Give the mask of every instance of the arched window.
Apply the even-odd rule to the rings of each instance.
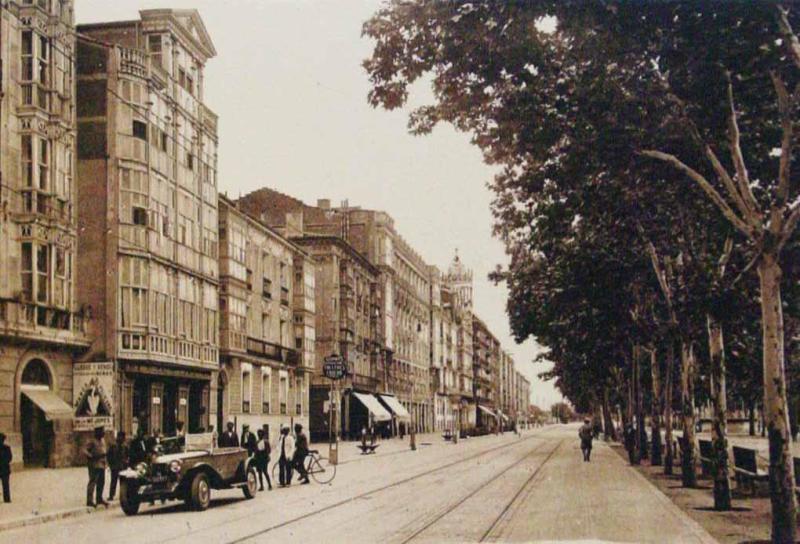
[[[38,359],[34,359],[28,362],[23,372],[21,382],[23,386],[33,386],[38,388],[42,387],[50,389],[51,384],[50,372],[43,360]]]

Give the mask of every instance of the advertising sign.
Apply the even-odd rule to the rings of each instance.
[[[338,380],[344,378],[347,373],[347,366],[342,357],[337,355],[333,355],[325,358],[323,365],[323,373],[325,377],[334,380]]]
[[[104,426],[108,430],[113,430],[114,418],[113,388],[114,380],[114,362],[91,362],[89,363],[74,363],[73,368],[73,388],[74,410],[73,429],[77,431],[89,431],[98,426]]]

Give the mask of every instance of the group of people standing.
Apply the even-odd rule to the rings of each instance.
[[[294,425],[294,435],[288,426],[281,425],[280,434],[274,448],[278,455],[279,475],[279,487],[285,487],[291,484],[294,470],[299,473],[301,484],[309,484],[308,474],[305,468],[305,459],[309,452],[309,441],[300,423]],[[266,424],[253,435],[248,424],[243,424],[241,437],[237,436],[234,423],[229,421],[226,431],[219,437],[218,447],[240,447],[248,450],[249,454],[254,458],[259,480],[260,490],[264,490],[264,478],[266,478],[268,489],[272,491],[272,484],[268,469],[272,451],[272,447],[269,440],[269,428]]]

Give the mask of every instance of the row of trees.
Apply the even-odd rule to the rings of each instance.
[[[651,413],[654,462],[663,457],[665,471],[672,471],[671,428],[678,417],[688,447],[683,459],[683,484],[693,486],[695,405],[708,399],[713,407],[713,440],[716,451],[714,498],[717,509],[730,508],[730,472],[727,459],[726,414],[729,400],[753,409],[761,403],[769,438],[772,539],[777,542],[795,542],[797,508],[790,443],[791,364],[787,383],[785,356],[795,349],[784,341],[798,328],[797,224],[800,220],[800,184],[793,155],[800,82],[799,14],[776,2],[657,2],[534,0],[528,2],[393,0],[364,25],[364,34],[374,40],[373,55],[363,63],[372,83],[370,103],[390,109],[404,105],[411,85],[424,77],[432,82],[435,100],[410,114],[410,130],[422,135],[442,121],[468,133],[499,172],[492,183],[496,234],[505,242],[511,264],[492,275],[511,289],[507,310],[517,341],[533,337],[548,348],[553,367],[547,374],[579,411],[601,406],[605,427],[611,432],[612,408],[621,404],[623,419],[636,418],[644,430],[645,412]],[[660,429],[664,428],[668,439],[661,445]]]

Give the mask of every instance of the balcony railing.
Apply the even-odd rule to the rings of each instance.
[[[47,341],[59,344],[65,344],[88,345],[89,341],[86,337],[86,319],[80,314],[64,309],[37,305],[33,303],[9,299],[0,299],[0,333]]]
[[[291,365],[297,365],[300,360],[300,355],[298,351],[293,349],[252,337],[248,337],[246,343],[246,351],[250,354],[285,363]]]

